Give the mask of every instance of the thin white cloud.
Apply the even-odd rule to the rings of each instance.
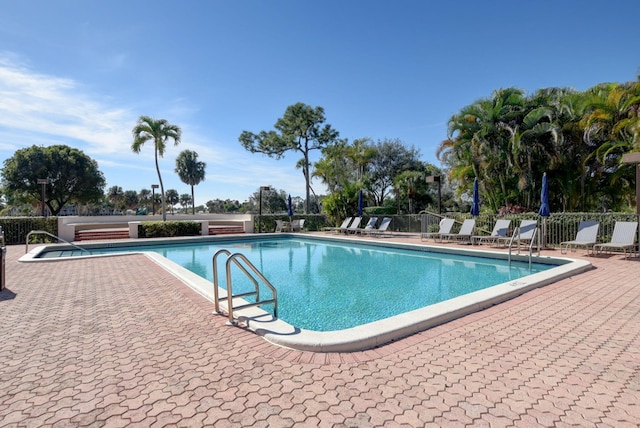
[[[94,94],[82,84],[72,79],[36,72],[14,54],[0,52],[0,151],[8,156],[15,150],[33,145],[65,144],[82,150],[98,162],[99,168],[104,172],[109,186],[118,185],[128,190],[138,190],[158,181],[153,159],[154,151],[151,143],[137,155],[131,152],[131,130],[138,116],[132,108],[115,106],[108,97]],[[243,200],[263,185],[270,185],[296,196],[304,196],[304,176],[295,166],[298,156],[293,155],[279,161],[259,154],[252,154],[243,149],[238,141],[222,141],[207,134],[199,133],[197,124],[190,124],[192,118],[198,110],[188,99],[175,99],[169,106],[168,114],[183,128],[182,142],[177,147],[171,146],[159,161],[165,188],[175,188],[182,192],[188,189],[173,172],[175,159],[179,152],[187,149],[197,151],[199,159],[207,163],[206,178],[196,191],[197,200],[203,202],[215,198]],[[313,188],[322,193],[316,182]]]
[[[43,140],[73,140],[84,142],[92,153],[120,153],[124,150],[129,150],[131,121],[132,114],[126,110],[109,106],[106,102],[97,101],[87,94],[86,89],[71,79],[37,73],[15,60],[14,56],[0,53],[0,130],[13,133],[26,132],[23,139],[9,141],[17,148],[33,144],[32,138],[34,134],[40,134]]]

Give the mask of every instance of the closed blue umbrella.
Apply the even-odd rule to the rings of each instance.
[[[479,215],[480,214],[479,197],[478,182],[477,177],[475,180],[474,178],[473,194],[473,198],[472,202],[471,211],[470,210],[471,215],[475,217]]]
[[[542,238],[542,244],[543,248],[546,248],[546,235],[547,237],[546,228],[546,220],[550,215],[550,209],[548,201],[548,181],[546,172],[545,172],[542,179],[541,198],[541,205],[538,214],[543,217]]]
[[[361,190],[359,191],[358,204],[358,216],[362,216],[363,214],[363,191]]]
[[[548,181],[546,172],[545,172],[542,179],[541,200],[541,205],[539,211],[539,215],[543,217],[550,217],[550,210],[548,200]]]
[[[288,216],[291,217],[293,216],[292,199],[289,193],[288,198]]]

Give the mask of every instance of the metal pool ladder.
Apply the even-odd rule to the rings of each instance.
[[[220,309],[219,301],[228,301],[228,315],[229,319],[226,325],[233,325],[237,324],[233,317],[233,311],[249,307],[257,306],[269,303],[273,303],[274,307],[274,317],[277,317],[277,292],[275,288],[253,264],[248,260],[246,256],[240,253],[233,253],[223,248],[215,253],[212,260],[213,268],[214,304],[214,309],[216,313],[223,313]],[[254,285],[254,291],[247,292],[234,295],[232,291],[231,268],[232,263],[252,281]],[[217,267],[218,257],[222,254],[227,255],[226,270],[227,297],[219,297],[219,283]],[[260,300],[259,284],[255,277],[257,277],[269,288],[272,294],[272,299]],[[248,303],[236,306],[233,306],[233,297],[255,296],[256,301],[253,303]],[[248,267],[253,273],[249,272]]]
[[[532,260],[533,248],[535,244],[537,247],[537,252],[539,257],[540,255],[541,242],[540,237],[539,228],[537,227],[533,230],[533,235],[531,239],[528,244],[528,259],[529,269],[531,269],[532,264]],[[520,254],[520,229],[521,228],[517,227],[515,232],[511,238],[509,244],[508,261],[509,265],[511,264],[512,254],[512,250],[515,241],[518,254]]]
[[[84,252],[91,253],[90,251],[77,245],[63,239],[58,236],[57,236],[46,231],[38,230],[32,230],[27,234],[26,239],[26,244],[25,253],[28,253],[29,241],[29,237],[33,234],[43,234],[56,239],[65,243],[79,250]]]

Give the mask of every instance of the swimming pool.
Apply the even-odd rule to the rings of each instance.
[[[408,334],[424,328],[425,317],[433,322],[444,322],[452,314],[459,313],[461,303],[472,311],[491,304],[496,298],[490,290],[505,284],[507,289],[499,293],[505,298],[526,291],[531,278],[541,274],[545,279],[550,271],[564,269],[572,263],[564,259],[540,259],[545,263],[528,265],[524,260],[516,260],[509,265],[503,254],[488,254],[482,251],[440,250],[420,245],[383,243],[365,244],[354,239],[320,237],[300,239],[294,236],[281,235],[277,238],[211,239],[167,245],[144,246],[144,251],[151,251],[208,280],[198,288],[205,294],[212,294],[212,277],[211,258],[214,252],[222,248],[245,254],[278,290],[278,320],[256,307],[238,313],[241,320],[271,341],[299,349],[320,350],[345,350],[346,342],[357,349]],[[234,292],[242,292],[244,276],[234,277]],[[335,340],[340,336],[352,338],[355,331],[358,340]],[[97,252],[113,252],[114,248],[91,250]],[[326,334],[335,336],[326,343]],[[48,256],[61,256],[53,251]],[[47,251],[39,251],[39,257]]]

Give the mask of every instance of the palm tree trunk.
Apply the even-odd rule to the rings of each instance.
[[[161,194],[162,212],[163,221],[166,221],[166,209],[165,202],[164,189],[160,171],[158,161],[158,154],[157,147],[156,145],[155,156],[155,163],[158,176],[161,190]]]
[[[195,215],[195,206],[194,191],[194,187],[195,186],[191,185],[191,189],[192,203],[192,215]]]

